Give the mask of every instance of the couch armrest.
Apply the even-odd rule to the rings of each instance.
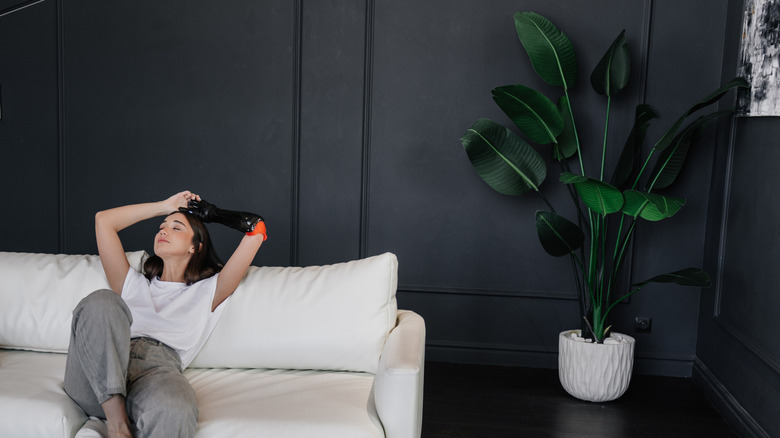
[[[389,335],[383,349],[374,382],[373,394],[377,413],[384,427],[386,438],[419,438],[421,434],[422,418],[425,339],[425,322],[421,316],[411,311],[398,310],[396,326]]]

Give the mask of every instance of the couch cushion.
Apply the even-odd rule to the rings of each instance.
[[[397,260],[394,254],[387,253],[360,260],[325,266],[299,267],[251,267],[245,278],[229,301],[217,326],[191,367],[269,368],[341,370],[375,372],[385,339],[395,323],[397,305],[395,297],[397,282]]]
[[[216,437],[245,438],[284,437],[359,438],[384,437],[383,429],[370,400],[373,375],[365,373],[299,370],[223,369],[189,369],[184,372],[196,392],[199,408],[199,420],[196,438]]]
[[[69,342],[72,311],[82,298],[95,290],[109,287],[98,255],[73,255],[0,252],[0,327],[0,347],[45,351],[66,352]],[[137,268],[141,266],[145,251],[127,253],[131,265]]]
[[[0,350],[0,435],[7,437],[43,438],[64,437],[72,437],[88,417],[64,392],[62,383],[66,358],[64,354],[4,350]]]

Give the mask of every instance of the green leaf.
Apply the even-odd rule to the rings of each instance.
[[[533,12],[519,12],[514,15],[515,25],[518,36],[530,59],[532,65],[537,74],[546,82],[552,85],[558,85],[568,89],[574,85],[577,74],[577,63],[573,45],[567,36],[545,17]]]
[[[629,50],[625,43],[625,29],[618,36],[604,55],[592,73],[590,78],[592,86],[597,93],[603,95],[611,96],[623,89],[627,85],[630,74],[630,55]]]
[[[475,170],[492,188],[500,193],[508,195],[518,195],[530,190],[537,190],[546,177],[546,164],[543,158],[529,145],[514,133],[503,126],[488,119],[480,119],[473,124],[465,134],[461,137],[461,141]]]
[[[651,120],[659,115],[648,104],[641,104],[636,107],[634,124],[630,132],[620,156],[615,172],[613,176],[612,184],[619,188],[636,177],[639,167],[638,159],[640,156],[645,137]]]
[[[576,134],[575,135],[573,120],[571,115],[569,101],[564,95],[559,99],[558,108],[559,112],[563,120],[564,125],[563,129],[557,138],[557,147],[553,152],[553,158],[559,161],[565,158],[569,158],[576,154],[578,149]]]
[[[552,144],[563,129],[564,122],[555,104],[539,92],[523,85],[512,85],[495,88],[492,92],[494,100],[504,112],[518,127],[524,133],[533,141],[540,144]]]
[[[711,280],[708,274],[703,270],[696,268],[687,268],[682,270],[660,275],[639,283],[634,284],[641,287],[651,282],[660,283],[674,283],[682,286],[699,287],[711,287]]]
[[[560,176],[560,181],[566,184],[574,184],[576,190],[582,200],[589,209],[603,216],[611,213],[620,212],[624,202],[623,193],[614,186],[599,180],[565,172]]]
[[[665,148],[661,153],[651,174],[647,190],[663,189],[673,184],[683,168],[690,146],[699,138],[707,122],[718,117],[730,114],[734,111],[734,107],[730,109],[709,114],[698,118],[689,125],[674,138],[669,147]]]
[[[557,257],[569,254],[581,247],[584,241],[584,235],[580,228],[575,224],[564,218],[552,212],[546,211],[536,211],[536,224],[537,232],[540,242],[547,253]]]
[[[629,190],[624,193],[625,203],[622,210],[624,213],[635,218],[638,216],[649,221],[657,221],[671,217],[679,211],[686,203],[685,199],[676,197],[653,194]]]
[[[687,117],[693,113],[709,105],[714,103],[730,90],[734,88],[750,88],[749,84],[742,78],[738,77],[730,81],[708,95],[693,106],[684,113],[654,146],[655,151],[662,151],[671,144],[677,133]]]

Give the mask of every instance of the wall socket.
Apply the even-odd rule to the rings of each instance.
[[[646,317],[635,317],[635,332],[640,333],[650,333],[652,328],[652,318]]]

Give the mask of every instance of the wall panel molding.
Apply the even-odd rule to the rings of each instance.
[[[507,352],[539,353],[546,354],[553,354],[557,356],[558,352],[557,348],[546,348],[539,346],[531,345],[509,344],[479,343],[431,339],[427,343],[427,347],[440,348],[465,349],[470,350],[502,351]]]
[[[735,157],[736,151],[738,123],[740,119],[732,118],[730,125],[723,186],[722,213],[722,218],[719,235],[717,266],[714,296],[714,302],[712,318],[729,335],[777,373],[780,374],[780,361],[776,360],[767,349],[763,347],[751,336],[728,319],[722,312],[724,295],[725,273],[727,254],[727,247],[729,240],[729,222],[731,209],[732,185],[734,177]]]
[[[641,47],[642,49],[640,57],[640,69],[639,88],[640,102],[646,102],[647,86],[647,81],[649,65],[651,34],[653,13],[653,0],[646,0],[644,7],[644,14],[642,34]]]
[[[397,290],[402,293],[421,294],[460,295],[488,297],[486,296],[513,298],[522,298],[541,299],[577,301],[578,297],[573,292],[559,291],[537,291],[515,290],[506,289],[506,290],[491,289],[448,287],[440,286],[400,285]]]
[[[2,90],[2,118],[0,122],[0,196],[5,204],[14,210],[36,212],[25,219],[26,226],[34,233],[12,232],[19,228],[19,218],[12,215],[0,219],[0,227],[6,231],[0,238],[0,249],[5,251],[60,252],[61,245],[59,157],[60,153],[58,97],[60,91],[58,13],[56,0],[21,2],[0,1],[0,86]]]
[[[368,14],[366,2],[361,0],[347,0],[335,5],[308,1],[302,5],[301,41],[300,140],[298,215],[300,222],[296,234],[298,255],[294,264],[298,266],[327,264],[360,258],[361,234],[365,223],[363,210],[366,203],[368,176],[366,165],[370,143],[370,112],[371,84],[370,40],[373,32],[366,22]]]
[[[558,362],[558,347],[547,347],[535,345],[464,342],[440,339],[429,338],[426,343],[426,357],[435,361],[459,361],[477,363],[489,362],[500,358],[501,363],[518,365],[526,367],[530,366],[548,368],[557,368]],[[687,355],[642,353],[635,355],[634,368],[637,373],[681,375],[689,375],[691,368],[695,361],[695,356]]]
[[[766,349],[757,344],[753,339],[725,318],[717,315],[714,319],[717,323],[722,328],[741,345],[752,353],[774,371],[775,373],[780,374],[780,362],[773,358]]]
[[[359,250],[359,257],[363,258],[367,256],[369,229],[369,213],[371,170],[371,158],[372,122],[374,51],[375,21],[375,0],[366,0],[365,27],[365,46],[364,65],[363,104],[362,149],[361,190]]]
[[[436,348],[445,348],[493,351],[500,351],[524,353],[538,353],[558,355],[558,347],[548,348],[536,345],[508,344],[481,343],[469,342],[461,342],[448,340],[434,339],[429,339],[426,346]],[[656,360],[691,363],[696,360],[695,356],[679,354],[645,353],[635,354],[635,359],[646,360]]]
[[[727,147],[727,153],[722,191],[723,197],[722,201],[721,224],[719,234],[719,239],[716,278],[715,286],[714,311],[713,317],[718,318],[721,313],[721,303],[723,290],[725,258],[726,246],[728,238],[728,224],[732,182],[737,125],[736,121],[732,118],[729,131],[729,137]]]
[[[66,199],[65,157],[66,157],[64,124],[65,116],[64,112],[65,92],[64,24],[63,14],[64,0],[57,0],[57,57],[58,91],[57,111],[58,115],[58,155],[59,203],[58,208],[59,252],[62,253],[66,252],[67,244],[66,238],[67,234],[66,223],[66,208],[67,204]]]
[[[302,43],[303,21],[302,0],[298,0],[294,2],[293,53],[293,75],[292,105],[291,162],[291,182],[290,205],[291,209],[290,240],[290,257],[289,264],[296,267],[299,262],[300,196],[301,175],[300,168],[301,138],[301,118],[302,104],[301,100],[302,78]]]

